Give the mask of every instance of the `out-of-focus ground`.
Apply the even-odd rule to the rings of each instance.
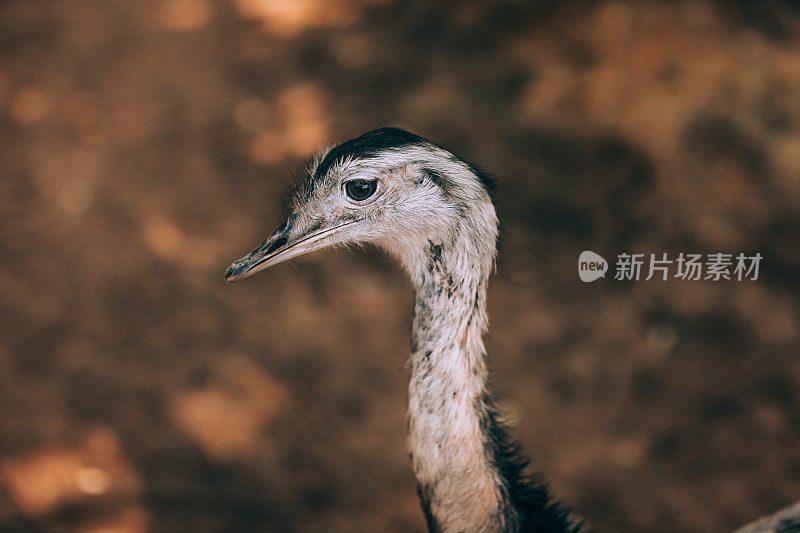
[[[101,533],[257,531],[421,531],[423,526],[403,440],[411,289],[397,266],[377,252],[333,252],[285,265],[231,287],[222,282],[226,266],[256,245],[279,224],[283,184],[315,148],[388,124],[406,127],[482,164],[501,181],[496,201],[505,231],[489,301],[493,382],[535,466],[597,532],[725,531],[800,498],[800,56],[800,6],[795,2],[420,2],[295,0],[42,1],[5,0],[0,12],[0,530]],[[764,256],[759,281],[578,281],[575,262],[584,248],[612,258],[619,252],[759,252]]]

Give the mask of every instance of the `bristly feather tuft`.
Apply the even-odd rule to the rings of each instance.
[[[430,145],[431,143],[422,137],[401,129],[386,127],[370,131],[358,137],[339,144],[328,151],[316,167],[313,175],[315,179],[322,179],[331,167],[349,157],[363,159],[375,157],[387,150],[400,148],[410,145]]]
[[[302,190],[294,190],[308,194],[313,190],[315,183],[322,180],[332,167],[340,164],[349,158],[356,159],[368,159],[377,157],[389,150],[397,150],[411,146],[437,148],[445,152],[450,153],[443,147],[418,135],[402,129],[393,127],[383,127],[366,132],[360,136],[337,145],[316,155],[308,166],[308,177],[306,182],[302,184]],[[457,156],[453,156],[455,160],[467,165],[479,180],[482,185],[487,192],[494,192],[497,188],[496,180],[478,166]]]
[[[301,169],[291,173],[291,179],[285,186],[281,204],[284,212],[283,214],[288,217],[292,212],[301,207],[302,203],[308,200],[313,192],[314,184],[313,178],[320,163],[331,149],[324,149],[315,153]]]
[[[524,455],[518,442],[510,436],[508,427],[502,420],[500,413],[489,394],[484,394],[481,416],[482,430],[489,440],[485,444],[486,452],[490,461],[497,469],[502,482],[506,498],[510,505],[505,511],[506,531],[538,533],[578,533],[583,523],[571,520],[569,510],[562,507],[559,502],[553,499],[547,486],[538,476],[532,476],[527,472],[529,461]]]
[[[491,194],[496,192],[498,189],[498,182],[495,178],[476,164],[470,162],[462,159],[468,166],[472,172],[476,175],[486,191]]]

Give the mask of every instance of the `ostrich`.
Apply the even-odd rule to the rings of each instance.
[[[582,525],[551,496],[547,485],[526,473],[527,462],[502,422],[487,386],[488,370],[482,337],[487,328],[486,301],[487,282],[495,263],[498,220],[489,194],[493,182],[481,170],[428,140],[401,129],[381,127],[320,153],[309,166],[308,174],[291,195],[290,216],[266,241],[227,269],[226,281],[238,281],[269,267],[308,252],[339,244],[372,243],[396,257],[409,275],[416,292],[411,339],[410,378],[408,398],[408,445],[420,501],[430,531],[448,532],[577,532]]]

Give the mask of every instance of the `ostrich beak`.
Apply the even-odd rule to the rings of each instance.
[[[330,228],[316,228],[311,231],[293,235],[293,223],[291,217],[271,236],[250,253],[232,264],[226,272],[225,278],[227,282],[239,281],[269,267],[306,253],[324,248],[334,243],[332,237],[343,228],[355,222],[354,220],[343,223]]]

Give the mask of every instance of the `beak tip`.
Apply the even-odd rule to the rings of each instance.
[[[225,274],[225,281],[229,283],[239,280],[241,275],[246,269],[234,262],[228,269]]]

